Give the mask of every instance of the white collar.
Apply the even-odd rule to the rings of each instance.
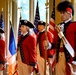
[[[21,34],[24,36],[29,32],[25,32],[27,33]]]

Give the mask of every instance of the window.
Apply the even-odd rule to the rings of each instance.
[[[22,19],[27,19],[28,21],[30,16],[28,15],[30,14],[29,11],[29,2],[30,4],[29,0],[20,0],[20,7],[22,7],[21,11]],[[38,0],[38,5],[39,3],[38,7],[39,6],[40,20],[42,20],[46,22],[46,5],[45,7],[46,0]],[[36,10],[37,0],[34,0],[34,17],[36,13]],[[48,23],[49,21],[49,7],[48,9]]]
[[[22,19],[25,19],[29,20],[29,0],[20,0],[20,6],[22,7],[21,11]]]
[[[46,0],[38,0],[39,11],[40,15],[40,20],[42,20],[46,22],[46,5],[45,7]],[[36,10],[37,0],[35,0],[35,11],[34,10],[35,14],[37,13],[35,12]],[[48,22],[49,20],[49,7],[48,9]]]

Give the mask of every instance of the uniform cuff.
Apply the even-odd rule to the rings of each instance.
[[[51,49],[52,47],[52,45],[49,41],[48,45],[49,44],[47,49]]]
[[[76,55],[73,59],[73,61],[76,61]]]
[[[49,49],[53,49],[53,43],[50,43],[49,41],[48,45],[49,43],[48,48]]]
[[[72,64],[76,65],[76,61],[72,61]]]
[[[0,64],[3,64],[4,66],[5,62],[1,60],[0,60]]]
[[[36,63],[34,62],[32,62],[28,65],[33,66],[35,66]]]
[[[53,55],[49,55],[48,58],[53,58]]]

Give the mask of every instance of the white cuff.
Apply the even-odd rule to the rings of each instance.
[[[76,61],[72,61],[72,64],[76,65]]]
[[[49,41],[48,44],[48,48],[46,49],[51,49],[52,47],[52,45]]]

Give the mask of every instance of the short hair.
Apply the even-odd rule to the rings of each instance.
[[[74,9],[72,3],[68,1],[62,1],[57,5],[57,9],[60,13],[62,11],[66,11],[66,8],[68,8],[72,9],[72,15],[74,15]]]

